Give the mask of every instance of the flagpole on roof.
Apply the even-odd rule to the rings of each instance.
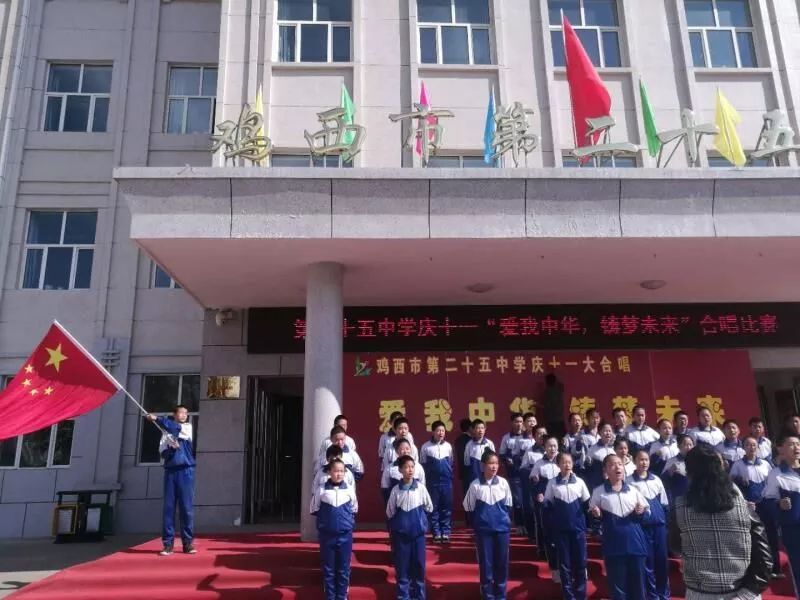
[[[90,360],[99,371],[140,409],[144,415],[150,414],[127,390],[91,353],[63,326],[54,318],[53,323],[84,355],[89,360]],[[166,434],[163,428],[154,422],[153,423],[162,433]]]
[[[566,44],[566,37],[565,16],[563,8],[560,10],[562,25],[562,43],[564,51],[565,70],[568,68],[568,56]],[[580,144],[577,138],[577,131],[575,121],[574,103],[573,102],[571,86],[568,85],[569,90],[570,104],[572,115],[572,124],[574,144],[577,149],[580,145]]]

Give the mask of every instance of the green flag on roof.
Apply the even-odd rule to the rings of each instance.
[[[659,138],[652,107],[649,101],[646,89],[642,80],[640,80],[640,91],[644,124],[647,141],[647,145],[650,156],[656,157],[661,149],[662,144]]]
[[[344,119],[346,124],[351,125],[354,123],[354,114],[355,110],[352,100],[345,84],[342,82],[341,101],[341,107],[345,109]],[[344,135],[343,142],[347,144],[351,144],[355,137],[355,131],[347,130]]]

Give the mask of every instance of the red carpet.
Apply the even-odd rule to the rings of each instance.
[[[225,534],[201,537],[196,541],[199,553],[194,555],[175,554],[169,557],[157,556],[161,541],[155,540],[89,563],[67,569],[49,578],[30,585],[9,597],[15,600],[256,600],[286,599],[315,600],[322,599],[317,546],[300,542],[297,534]],[[449,547],[428,546],[428,597],[433,600],[446,599],[462,600],[478,599],[478,573],[474,548],[467,533],[458,533]],[[388,600],[394,597],[394,579],[385,533],[365,532],[356,534],[350,600]],[[509,599],[535,598],[545,600],[561,598],[560,588],[551,581],[547,566],[537,560],[534,549],[522,538],[512,540]],[[593,542],[590,546],[590,598],[608,598],[598,547]],[[776,582],[764,600],[788,600],[794,598],[788,578]],[[677,562],[673,562],[673,597],[678,598],[684,593]]]

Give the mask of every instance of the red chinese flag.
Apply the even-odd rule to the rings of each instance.
[[[99,363],[65,330],[55,321],[43,339],[7,387],[0,394],[0,440],[35,431],[67,419],[84,414],[100,406],[118,391],[118,385]]]
[[[586,119],[610,115],[611,107],[611,98],[607,89],[597,73],[590,59],[566,16],[562,16],[566,63],[566,72],[571,98],[576,148],[591,145],[587,135],[588,126]],[[591,143],[596,143],[601,133],[597,132],[593,137]]]

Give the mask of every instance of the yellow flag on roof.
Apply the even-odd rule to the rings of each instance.
[[[721,155],[737,167],[743,167],[747,161],[736,128],[742,118],[718,88],[717,92],[716,115],[715,120],[718,132],[714,140],[714,145]]]

